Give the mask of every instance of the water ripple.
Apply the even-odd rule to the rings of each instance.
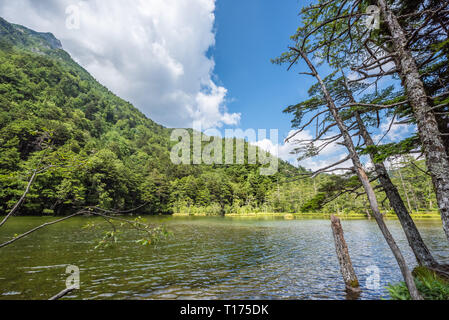
[[[329,220],[273,220],[204,218],[197,219],[183,218],[171,218],[163,220],[175,236],[153,247],[143,248],[133,242],[134,236],[131,231],[123,234],[122,245],[112,249],[92,250],[100,234],[79,229],[88,221],[84,219],[74,219],[71,223],[57,225],[4,250],[0,262],[0,277],[2,284],[0,291],[0,299],[46,299],[65,285],[65,265],[72,264],[79,266],[81,271],[81,290],[68,298],[89,299],[319,299],[346,299],[335,251]],[[362,299],[378,299],[386,296],[385,286],[389,283],[401,281],[401,275],[392,254],[374,222],[365,220],[342,221],[346,238],[357,274],[362,286]],[[448,246],[440,223],[425,221],[417,223],[423,237],[436,257],[443,262],[449,262]],[[411,266],[416,264],[398,221],[387,221],[390,228]],[[375,266],[380,270],[380,287],[376,290],[369,290],[366,286],[366,267]],[[6,229],[11,235],[21,230],[24,220],[16,217]],[[39,222],[35,217],[34,223]]]

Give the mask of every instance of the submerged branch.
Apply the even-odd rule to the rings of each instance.
[[[58,300],[62,298],[70,293],[75,290],[77,290],[74,288],[69,288],[65,289],[56,295],[50,298],[49,301],[53,301]]]

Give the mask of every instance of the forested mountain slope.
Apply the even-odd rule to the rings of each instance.
[[[23,193],[34,169],[52,166],[38,175],[21,210],[21,214],[35,215],[50,214],[62,215],[84,206],[100,206],[107,209],[125,210],[148,203],[141,212],[155,214],[179,212],[214,214],[232,213],[313,211],[366,213],[366,198],[347,193],[327,204],[343,188],[353,188],[351,178],[335,175],[323,175],[315,179],[298,179],[305,170],[280,161],[278,173],[272,176],[260,176],[259,165],[173,165],[170,159],[170,151],[174,143],[170,141],[171,130],[155,123],[130,104],[115,95],[99,83],[63,50],[60,42],[52,34],[35,32],[24,27],[12,24],[0,18],[0,215],[6,213],[18,200]],[[413,210],[432,210],[436,204],[428,176],[409,164],[402,169],[392,172],[392,177]],[[381,202],[385,209],[390,209],[387,202]],[[379,201],[385,197],[379,190]]]
[[[283,162],[279,165],[281,173],[271,177],[260,176],[258,165],[233,166],[173,165],[170,160],[170,130],[153,122],[129,103],[121,99],[100,84],[81,67],[63,50],[60,42],[52,34],[35,32],[24,27],[11,24],[1,18],[0,23],[0,214],[5,213],[20,197],[33,170],[46,164],[57,165],[40,174],[34,183],[22,211],[27,214],[64,214],[78,206],[99,205],[105,208],[122,209],[132,208],[148,201],[147,213],[166,213],[189,210],[194,207],[207,213],[220,213],[234,211],[243,206],[259,207],[267,202],[267,197],[279,181],[296,172],[295,168]]]

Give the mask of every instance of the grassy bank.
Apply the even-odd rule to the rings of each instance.
[[[425,300],[449,300],[449,279],[445,278],[430,270],[424,267],[418,267],[413,271],[413,275],[415,279],[415,282],[419,291]],[[388,290],[392,300],[411,300],[409,292],[405,283],[401,281],[400,283],[388,286]]]
[[[331,213],[316,212],[304,213],[279,213],[261,212],[256,213],[232,214],[226,214],[226,217],[276,217],[288,219],[313,218],[330,218]],[[418,213],[413,213],[411,217],[415,220],[421,220],[428,219],[439,220],[442,218],[438,212],[420,212]],[[349,213],[334,214],[338,217],[345,219],[365,219],[368,217],[364,214],[361,214],[353,212]],[[211,215],[203,213],[190,214],[186,213],[176,213],[172,216],[201,216],[199,217],[211,216]],[[393,213],[387,213],[386,216],[389,219],[397,219],[397,216]]]

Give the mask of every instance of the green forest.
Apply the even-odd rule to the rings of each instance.
[[[66,7],[64,48],[61,41],[51,33],[38,32],[0,18],[0,229],[0,279],[7,280],[0,290],[0,299],[9,297],[44,298],[54,290],[55,269],[67,267],[66,289],[49,300],[69,298],[98,299],[196,299],[200,298],[265,299],[377,299],[387,297],[400,300],[448,300],[449,268],[447,245],[449,238],[449,4],[444,1],[366,0],[329,0],[303,1],[295,18],[295,26],[281,43],[289,43],[281,49],[272,43],[287,27],[286,13],[271,10],[268,3],[261,4],[266,13],[277,14],[278,27],[248,28],[255,41],[248,41],[234,31],[228,11],[222,8],[228,3],[204,0],[191,12],[175,1],[158,12],[154,2],[137,2],[127,21],[107,14],[125,11],[124,3],[106,2],[88,12],[107,17],[101,22],[91,20],[91,32],[99,27],[102,36],[83,43],[76,15],[77,5]],[[187,121],[198,119],[212,123],[211,132],[239,125],[242,113],[251,118],[242,124],[276,125],[270,133],[291,130],[283,141],[254,141],[247,132],[223,137],[201,129],[171,127],[157,112],[173,112],[180,106],[166,107],[166,101],[183,105]],[[130,76],[129,85],[150,90],[142,95],[165,95],[165,84],[171,98],[145,109],[138,97],[115,88],[89,65],[70,45],[77,42],[79,50],[102,61],[113,57],[119,65],[140,55],[141,61],[129,61],[130,69],[120,69],[120,76]],[[112,53],[87,47],[105,41],[105,28],[113,34]],[[252,57],[247,66],[222,47],[222,43]],[[291,156],[268,157],[269,143],[273,148],[286,147]],[[276,159],[276,172],[265,176],[263,158]],[[123,57],[116,51],[129,37],[136,40]],[[29,10],[35,13],[47,7],[59,12],[61,8],[45,3]],[[300,88],[291,88],[287,74],[300,78]],[[288,105],[273,105],[268,95],[284,98]],[[172,78],[152,92],[150,82],[164,81],[163,77]],[[253,72],[254,84],[236,71]],[[147,70],[154,70],[155,78],[139,78]],[[192,48],[177,47],[187,37]],[[141,66],[153,57],[155,66]],[[85,22],[98,17],[84,13]],[[177,80],[190,89],[179,90]],[[264,32],[270,41],[260,44]],[[217,32],[226,28],[227,38]],[[280,116],[273,120],[273,107]],[[80,287],[80,272],[86,281]],[[174,51],[181,62],[171,58]],[[188,16],[185,26],[179,21]]]
[[[129,103],[119,98],[99,83],[86,71],[72,60],[68,53],[57,46],[58,40],[9,23],[2,19],[0,23],[1,44],[0,53],[0,214],[8,212],[24,192],[33,170],[48,166],[52,166],[38,175],[23,206],[23,215],[67,215],[79,207],[97,205],[106,209],[123,210],[149,204],[141,209],[148,214],[168,214],[175,213],[212,215],[266,213],[321,213],[367,214],[366,196],[356,197],[355,193],[342,193],[342,186],[348,190],[358,185],[353,177],[330,174],[322,175],[312,179],[304,175],[307,171],[282,161],[279,172],[272,176],[260,176],[259,165],[175,165],[171,163],[169,152],[174,143],[170,141],[171,130],[154,123]],[[392,171],[392,175],[411,211],[431,212],[437,208],[430,178],[426,175],[423,161],[414,162],[405,158],[402,165]],[[382,201],[385,210],[391,210],[387,201]],[[385,200],[379,192],[380,201]],[[417,165],[423,170],[414,170]]]
[[[12,25],[2,19],[1,24],[2,39],[0,56],[1,62],[1,186],[1,212],[5,213],[16,203],[26,186],[32,171],[46,165],[52,166],[37,178],[23,208],[25,214],[36,215],[49,214],[62,215],[70,213],[75,207],[97,205],[107,209],[121,210],[149,203],[142,209],[149,214],[164,214],[176,212],[197,210],[209,215],[241,210],[245,205],[255,211],[265,204],[270,205],[268,198],[274,187],[274,182],[297,170],[283,162],[283,173],[270,178],[260,176],[257,165],[217,167],[204,165],[192,166],[178,166],[171,163],[169,155],[171,146],[170,137],[171,130],[154,123],[130,104],[114,95],[96,81],[61,49],[53,48],[47,40],[25,28]]]

